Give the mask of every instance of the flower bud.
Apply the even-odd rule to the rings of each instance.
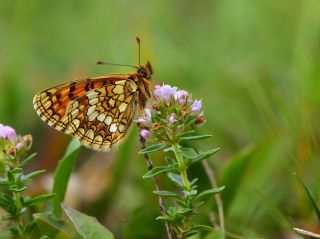
[[[200,125],[204,123],[205,121],[205,119],[203,115],[198,115],[196,119],[195,124]]]
[[[16,151],[17,151],[15,146],[14,146],[9,150],[9,154],[11,158],[15,158],[16,156]]]
[[[148,138],[151,134],[151,132],[150,131],[145,129],[141,129],[140,132],[140,136],[144,138]]]
[[[176,118],[176,117],[175,113],[172,113],[169,118],[169,122],[172,124],[177,121]]]
[[[153,109],[151,110],[158,111],[160,107],[160,106],[159,102],[154,102],[156,103],[152,104],[151,108]]]
[[[189,112],[189,111],[188,107],[184,106],[181,110],[181,113],[184,118]]]
[[[22,150],[25,146],[26,145],[22,142],[18,142],[20,143],[17,143],[16,147],[17,151],[18,151]]]
[[[30,134],[26,135],[23,137],[23,140],[25,143],[26,150],[29,150],[31,148],[33,139],[32,140],[32,135]]]
[[[153,131],[157,131],[161,129],[162,126],[158,123],[153,123],[151,127]]]

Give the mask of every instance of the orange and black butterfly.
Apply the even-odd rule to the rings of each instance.
[[[73,136],[79,140],[85,146],[98,151],[108,151],[120,143],[124,137],[129,128],[138,105],[142,111],[151,95],[150,91],[153,86],[150,81],[153,72],[149,60],[145,65],[140,65],[140,41],[137,37],[139,48],[139,66],[133,66],[138,71],[127,74],[112,74],[89,78],[81,80],[77,80],[59,85],[48,89],[35,95],[33,102],[34,107],[39,117],[50,126],[65,133]],[[104,64],[102,61],[97,64]]]

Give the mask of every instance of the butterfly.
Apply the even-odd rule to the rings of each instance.
[[[58,85],[43,91],[35,95],[33,100],[33,104],[38,116],[50,126],[67,134],[71,135],[77,139],[85,146],[97,151],[108,151],[121,143],[133,120],[137,107],[140,108],[140,113],[146,106],[147,102],[151,97],[151,89],[153,85],[150,81],[153,73],[151,65],[149,61],[144,65],[140,65],[140,39],[137,38],[139,49],[139,66],[130,66],[136,68],[136,72],[125,74],[111,74],[72,81]],[[103,64],[120,65],[110,63],[98,62],[98,64]]]

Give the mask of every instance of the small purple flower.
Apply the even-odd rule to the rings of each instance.
[[[13,143],[15,143],[16,142],[18,138],[16,133],[14,129],[9,126],[7,126],[0,124],[0,138],[4,138],[9,140]]]
[[[196,113],[200,112],[202,107],[202,103],[201,100],[195,100],[193,104],[191,106],[192,112]]]
[[[135,122],[138,123],[143,123],[147,120],[146,119],[142,117],[139,117],[132,120]]]
[[[144,108],[144,116],[146,120],[148,123],[152,121],[151,120],[152,115],[150,109],[146,108],[145,110]]]
[[[140,131],[140,136],[144,138],[146,138],[150,136],[151,134],[151,132],[149,130],[143,129],[141,130]]]
[[[175,100],[179,102],[178,103],[181,105],[184,105],[186,102],[187,98],[189,94],[187,91],[183,90],[180,90],[176,92],[174,96]]]
[[[146,124],[151,122],[151,115],[152,117],[150,109],[144,109],[144,117],[139,117],[134,119],[133,121],[137,123],[142,123]]]
[[[25,147],[25,144],[23,142],[19,142],[16,146],[16,149],[19,151]]]
[[[169,85],[161,85],[163,86],[156,85],[155,87],[154,94],[155,98],[158,98],[160,100],[164,99],[166,103],[169,104],[172,96],[176,93],[177,89],[177,87],[172,87]]]
[[[177,121],[176,118],[176,117],[175,113],[172,113],[169,118],[169,122],[173,124],[173,123]]]

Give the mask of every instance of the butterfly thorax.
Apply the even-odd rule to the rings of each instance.
[[[151,82],[150,82],[152,74],[153,73],[151,65],[149,61],[146,64],[139,67],[136,74],[137,79],[136,82],[138,87],[139,93],[138,98],[138,102],[140,109],[146,108],[145,107],[148,100],[151,96],[150,90],[150,86],[152,86]]]

